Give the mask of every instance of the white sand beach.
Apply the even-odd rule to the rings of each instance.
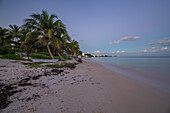
[[[18,92],[8,97],[8,101],[13,101],[5,108],[0,110],[0,112],[5,113],[170,113],[170,96],[158,91],[135,80],[129,78],[118,73],[112,71],[105,68],[101,65],[97,63],[87,60],[83,60],[83,63],[78,64],[75,69],[62,68],[58,69],[54,68],[48,68],[44,67],[40,68],[28,68],[24,65],[19,62],[11,60],[1,60],[0,65],[0,83],[5,85],[11,84],[10,86],[14,88],[12,89]]]

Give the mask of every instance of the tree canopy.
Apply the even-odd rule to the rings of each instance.
[[[4,47],[8,48],[7,51],[11,50],[17,52],[26,52],[28,57],[29,57],[31,53],[40,52],[48,52],[52,59],[54,59],[54,55],[59,56],[61,60],[64,60],[63,55],[68,56],[74,56],[78,55],[80,50],[78,41],[72,40],[67,31],[66,26],[58,17],[54,14],[49,15],[47,11],[42,10],[42,14],[31,14],[28,19],[26,17],[25,22],[23,25],[19,26],[14,24],[15,25],[9,25],[9,29],[1,28],[0,26],[0,50],[5,51]],[[9,52],[3,52],[1,51],[0,54],[9,54]]]

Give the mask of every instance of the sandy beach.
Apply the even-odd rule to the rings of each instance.
[[[4,94],[3,93],[4,89],[9,89],[10,91],[4,92],[8,94],[6,99],[0,100],[4,105],[1,104],[1,108],[0,112],[5,113],[170,113],[170,96],[162,93],[157,90],[150,87],[137,81],[120,74],[112,71],[105,68],[101,65],[97,63],[87,60],[83,59],[83,63],[77,64],[76,68],[72,69],[68,68],[49,68],[45,67],[37,68],[29,68],[25,65],[23,65],[20,61],[8,60],[4,60],[0,59],[0,78],[1,98]]]

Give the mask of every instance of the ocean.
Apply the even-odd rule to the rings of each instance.
[[[86,58],[88,59],[97,62],[101,64],[105,67],[118,73],[120,73],[123,75],[139,81],[164,92],[168,94],[170,94],[170,56],[119,56],[117,57],[98,57]]]

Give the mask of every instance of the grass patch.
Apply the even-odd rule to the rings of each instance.
[[[49,56],[51,55],[47,52],[39,52],[39,54],[43,54],[44,55]]]
[[[57,68],[62,68],[66,67],[72,69],[76,67],[76,64],[74,63],[65,63],[65,62],[61,64],[55,64],[57,63],[51,64],[42,65],[40,64],[48,63],[50,62],[33,62],[33,63],[28,65],[29,68],[33,68],[44,67]]]
[[[26,59],[26,61],[28,61],[32,62],[32,59]]]
[[[51,59],[51,57],[48,53],[44,52],[40,52],[42,53],[32,53],[31,57],[34,59]],[[60,59],[59,56],[54,56],[55,59]]]
[[[43,66],[48,67],[53,67],[62,68],[63,66],[64,65],[54,64],[48,64]]]
[[[61,65],[59,64],[48,64],[43,66],[47,67],[51,67],[62,68],[64,67],[73,68],[77,67],[75,65],[75,63],[62,63]]]
[[[34,68],[43,67],[43,65],[40,65],[44,63],[45,62],[34,62],[31,64],[27,66],[30,68]]]
[[[34,59],[51,59],[51,57],[47,55],[38,53],[34,53],[30,56]]]
[[[1,55],[0,59],[1,58],[2,59],[7,59],[20,60],[26,60],[23,58],[19,56],[21,55],[11,54],[7,54],[5,55]]]

